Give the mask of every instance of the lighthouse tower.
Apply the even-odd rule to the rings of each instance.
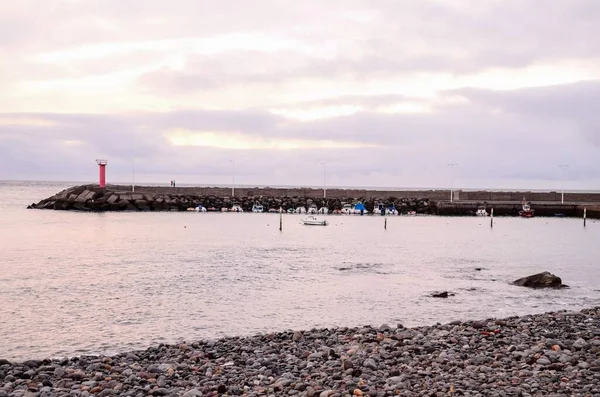
[[[99,167],[99,187],[101,188],[105,188],[106,184],[106,170],[107,160],[96,159],[96,161]]]

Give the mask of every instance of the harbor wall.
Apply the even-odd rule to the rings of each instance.
[[[37,203],[30,204],[29,208],[44,209],[89,211],[183,211],[200,205],[218,211],[238,204],[246,211],[250,211],[255,203],[262,205],[265,211],[309,206],[326,207],[331,211],[341,209],[343,205],[362,201],[370,213],[378,203],[393,205],[402,213],[414,211],[419,214],[456,215],[474,215],[478,206],[485,205],[488,212],[493,208],[496,216],[517,216],[521,208],[521,200],[524,196],[534,209],[536,216],[556,216],[581,217],[585,207],[589,218],[600,218],[600,195],[587,193],[565,195],[565,204],[560,204],[560,194],[537,192],[466,192],[458,191],[453,202],[448,201],[449,191],[438,190],[410,191],[393,191],[358,189],[332,189],[327,191],[327,197],[323,198],[323,189],[240,188],[235,190],[235,197],[231,197],[231,188],[181,187],[158,187],[136,186],[133,193],[130,186],[109,185],[105,188],[101,188],[96,185],[84,185],[67,189]]]
[[[350,197],[368,199],[387,197],[427,198],[436,201],[450,200],[450,190],[388,190],[356,189],[339,189],[333,188],[326,191],[327,198],[341,198]],[[541,201],[561,202],[561,192],[503,191],[472,191],[454,190],[454,198],[459,201],[512,201],[521,202],[523,198],[530,202]],[[283,188],[257,187],[251,188],[235,187],[235,195],[241,197],[255,197],[259,196],[323,198],[323,188]],[[135,186],[135,191],[141,193],[161,193],[188,194],[200,196],[212,196],[227,197],[231,196],[231,187],[165,187]],[[600,203],[600,193],[574,193],[566,192],[564,196],[564,202],[591,203]],[[131,185],[108,185],[107,188],[118,191],[131,191]]]

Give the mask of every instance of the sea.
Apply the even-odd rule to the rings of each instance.
[[[575,310],[600,305],[600,221],[588,220],[586,228],[581,219],[495,217],[492,229],[489,218],[467,217],[401,216],[385,217],[329,215],[327,227],[303,226],[300,215],[283,214],[281,232],[279,214],[142,212],[88,213],[25,209],[27,205],[59,192],[73,184],[49,182],[0,182],[0,358],[16,361],[98,354],[109,354],[142,349],[158,344],[326,327],[396,324],[416,326],[462,320],[494,318],[559,310]],[[571,288],[558,290],[534,290],[510,285],[514,279],[547,270],[561,277]],[[430,297],[441,290],[455,294],[446,299]]]

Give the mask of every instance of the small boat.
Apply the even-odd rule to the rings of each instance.
[[[301,219],[304,224],[304,225],[308,225],[327,226],[328,224],[327,220],[322,220],[313,215],[310,215],[305,218]]]
[[[230,212],[244,212],[241,206],[239,205],[233,205],[230,210]]]
[[[312,204],[313,205],[310,205],[307,211],[308,214],[316,214],[318,213],[318,209],[316,205]]]
[[[320,208],[319,209],[317,212],[319,214],[327,214],[329,213],[329,209],[326,207],[324,206]]]
[[[301,206],[296,208],[295,213],[300,214],[305,214],[307,212],[305,207],[303,206]]]
[[[268,213],[278,213],[281,211],[278,209],[274,208],[270,208],[268,211]]]
[[[353,208],[351,204],[344,204],[341,210],[341,213],[346,215],[354,213],[353,212]]]
[[[295,212],[296,211],[292,208],[288,208],[287,211],[288,214],[294,214]]]
[[[485,206],[479,206],[476,212],[476,216],[488,216],[488,214]]]
[[[221,212],[229,212],[229,209],[225,207],[222,207],[221,210]]]
[[[534,211],[527,202],[523,198],[522,205],[522,209],[523,210],[519,211],[519,216],[522,217],[526,218],[530,218],[534,216]]]
[[[414,211],[408,211],[406,215],[412,216],[416,216],[417,215],[416,211],[412,210]]]
[[[390,206],[385,210],[387,215],[399,215],[399,213],[395,206]]]
[[[360,201],[356,203],[353,208],[353,213],[356,214],[361,214],[359,215],[367,214],[368,212],[364,204]]]
[[[255,213],[262,213],[264,210],[262,205],[258,204],[254,204],[252,208],[252,212]]]

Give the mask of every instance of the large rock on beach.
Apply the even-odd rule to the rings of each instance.
[[[568,287],[562,283],[561,278],[549,272],[545,271],[545,272],[540,273],[518,279],[513,282],[514,285],[533,288],[563,288]]]

